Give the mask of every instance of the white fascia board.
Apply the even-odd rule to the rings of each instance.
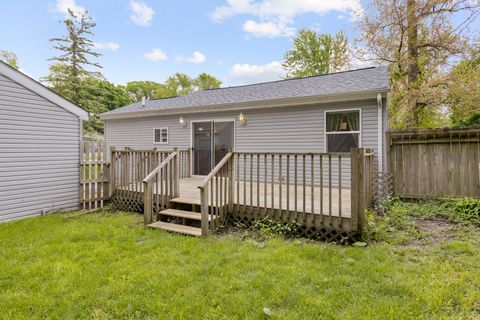
[[[49,89],[38,82],[19,71],[0,61],[0,74],[1,74],[13,81],[32,91],[62,108],[75,115],[79,117],[79,119],[84,121],[88,120],[89,115],[87,111],[83,109]]]

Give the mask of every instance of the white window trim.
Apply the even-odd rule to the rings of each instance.
[[[159,145],[158,144],[164,145],[168,145],[169,143],[169,131],[168,127],[159,127],[157,128],[153,128],[153,144]],[[160,130],[160,141],[162,137],[162,130],[166,130],[167,134],[167,140],[166,142],[158,141],[160,142],[155,141],[155,132],[156,130]]]
[[[361,148],[362,146],[362,109],[360,108],[351,108],[349,109],[343,109],[325,110],[324,113],[324,152],[327,153],[328,151],[328,142],[327,135],[330,134],[346,134],[357,133],[359,134],[359,138],[358,147]],[[327,132],[327,113],[329,113],[350,112],[348,111],[358,111],[359,113],[359,130],[357,131],[353,131],[333,132]]]

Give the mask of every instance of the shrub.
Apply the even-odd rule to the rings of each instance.
[[[480,225],[480,199],[472,198],[461,198],[459,199],[452,199],[449,201],[452,205],[456,214],[458,215],[457,218],[459,220],[473,222]]]
[[[266,237],[276,236],[291,237],[297,236],[300,226],[299,224],[291,223],[281,223],[272,219],[267,218],[263,219],[255,220],[252,224],[252,229],[256,230]]]

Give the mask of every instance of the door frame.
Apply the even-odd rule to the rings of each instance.
[[[190,120],[190,149],[191,153],[190,166],[191,169],[190,176],[196,178],[200,178],[207,177],[204,175],[195,175],[193,174],[194,170],[194,161],[193,144],[194,138],[193,125],[194,123],[205,122],[233,122],[233,142],[232,151],[236,150],[235,149],[236,143],[236,118],[219,118],[217,119],[208,118],[204,119],[198,119]]]

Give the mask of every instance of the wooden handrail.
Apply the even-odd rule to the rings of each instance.
[[[152,171],[144,178],[143,183],[147,183],[150,182],[158,172],[170,161],[179,153],[177,151],[173,151],[175,152],[170,153],[168,157],[164,159],[160,165],[158,166]]]
[[[207,176],[204,180],[202,184],[203,185],[198,186],[198,188],[202,189],[206,187],[211,178],[215,176],[219,171],[232,156],[233,154],[233,152],[228,152],[224,157]]]

